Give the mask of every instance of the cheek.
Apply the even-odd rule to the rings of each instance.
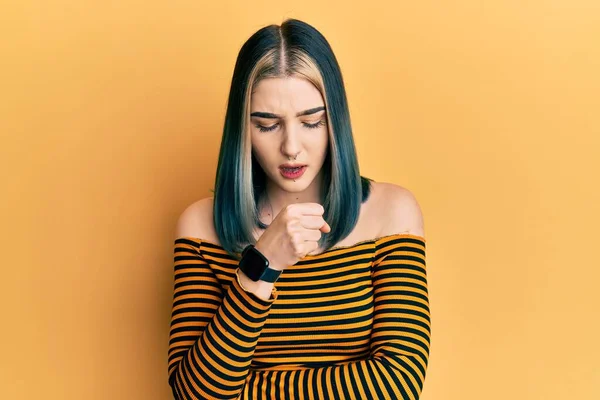
[[[268,166],[270,162],[270,156],[272,156],[273,152],[270,148],[263,143],[253,143],[252,148],[252,152],[256,160],[263,170],[268,170]]]
[[[263,166],[264,162],[263,153],[260,148],[253,146],[252,151],[252,153],[254,157],[261,166]]]
[[[329,132],[325,131],[313,148],[315,153],[318,153],[324,155],[326,154],[329,146],[329,138],[328,133]]]

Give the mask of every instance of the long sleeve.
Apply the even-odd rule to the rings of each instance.
[[[177,238],[174,245],[174,289],[168,357],[168,370],[169,382],[175,399],[237,399],[243,387],[257,342],[272,304],[278,296],[275,289],[269,300],[265,300],[243,289],[237,277],[232,278],[230,286],[223,290],[214,272],[198,250],[198,244],[188,238]]]
[[[374,313],[370,344],[370,354],[367,359],[320,367],[256,374],[248,383],[249,387],[264,387],[267,393],[279,393],[282,399],[296,398],[315,399],[418,399],[422,391],[428,363],[431,331],[425,257],[425,242],[417,236],[398,236],[377,243],[376,259],[373,265],[372,276],[374,299]]]

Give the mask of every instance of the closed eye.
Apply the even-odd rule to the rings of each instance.
[[[257,124],[255,124],[256,128],[258,128],[260,132],[267,132],[275,130],[279,125],[278,123],[271,126],[267,127]],[[302,122],[303,126],[309,129],[315,129],[321,126],[325,125],[325,120],[321,120],[316,123],[312,124]]]
[[[275,124],[269,127],[265,127],[261,125],[257,124],[255,124],[256,128],[258,128],[260,132],[266,132],[274,130],[280,124]]]
[[[316,123],[313,124],[303,123],[304,126],[310,129],[315,129],[321,126],[325,125],[325,120],[321,119],[323,120],[320,120]]]

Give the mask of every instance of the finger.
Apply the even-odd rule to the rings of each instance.
[[[325,224],[327,223],[325,221],[322,217],[318,216],[305,216],[301,218],[300,219],[300,224],[303,228],[308,229],[318,230],[319,229]]]
[[[305,230],[303,234],[303,237],[305,242],[310,241],[319,241],[322,236],[321,232],[319,230],[311,229],[309,230]]]
[[[323,206],[321,204],[317,203],[297,203],[300,207],[300,213],[304,215],[322,215],[325,211]]]

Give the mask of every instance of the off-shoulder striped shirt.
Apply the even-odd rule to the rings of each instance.
[[[425,256],[425,238],[413,234],[399,233],[361,242],[345,247],[335,247],[317,255],[308,255],[282,272],[267,301],[243,289],[237,277],[238,262],[220,246],[200,238],[180,237],[174,241],[174,291],[168,357],[168,381],[176,399],[418,399],[423,387],[429,355],[431,330]]]

